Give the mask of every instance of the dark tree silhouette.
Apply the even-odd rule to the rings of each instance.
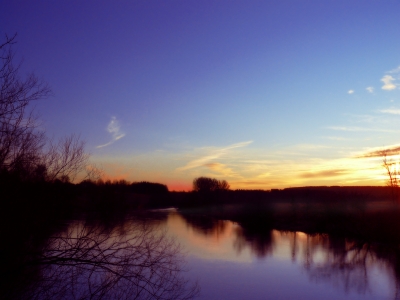
[[[399,178],[400,174],[396,167],[398,163],[387,159],[388,153],[388,151],[384,151],[382,152],[383,158],[383,166],[387,172],[389,178],[388,182],[388,186],[391,188],[392,200],[395,201],[399,199]]]
[[[144,182],[136,182],[131,184],[131,189],[130,187],[131,192],[141,194],[164,194],[168,193],[168,189],[166,185],[158,183]]]
[[[51,93],[49,86],[32,73],[23,79],[19,73],[19,65],[15,66],[14,61],[14,53],[11,48],[15,43],[16,35],[9,38],[6,34],[5,41],[0,46],[0,147],[0,171],[14,173],[24,180],[48,180],[52,181],[56,179],[67,181],[74,179],[78,173],[84,170],[87,165],[89,156],[84,150],[84,144],[75,134],[64,138],[55,143],[47,140],[44,132],[37,129],[39,122],[33,111],[29,109],[29,104],[37,100],[48,97]],[[88,175],[93,175],[94,171],[90,168]]]
[[[193,181],[193,191],[202,192],[211,192],[215,191],[228,190],[230,186],[229,185],[225,180],[218,180],[213,178],[203,177],[198,177],[200,178],[195,178]]]
[[[64,138],[55,143],[50,142],[49,148],[44,157],[44,164],[47,168],[47,176],[49,180],[59,179],[62,181],[74,180],[78,174],[80,172],[86,168],[84,167],[88,164],[89,156],[85,151],[84,146],[84,142],[79,139],[79,136],[71,135]]]
[[[44,98],[50,95],[51,91],[47,84],[40,80],[33,74],[29,74],[25,79],[21,79],[19,72],[19,66],[15,66],[13,62],[14,54],[12,50],[12,46],[15,42],[16,34],[12,37],[5,36],[5,42],[0,45],[0,133],[0,168],[10,171],[18,172],[24,176],[28,176],[35,170],[41,159],[40,152],[45,142],[45,137],[43,133],[36,130],[38,124],[37,120],[32,111],[28,111],[28,105],[33,101]]]

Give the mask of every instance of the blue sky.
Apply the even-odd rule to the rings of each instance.
[[[377,149],[396,147],[400,142],[400,42],[399,1],[314,1],[9,1],[1,5],[0,24],[3,34],[18,33],[15,58],[23,60],[21,73],[34,72],[49,83],[55,96],[36,103],[35,107],[44,121],[43,126],[50,136],[58,137],[77,132],[85,139],[93,162],[102,167],[109,178],[125,178],[132,181],[145,180],[165,183],[173,189],[189,188],[194,177],[209,176],[227,180],[234,188],[270,188],[307,185],[355,185],[386,184],[380,157],[358,158],[364,154]]]

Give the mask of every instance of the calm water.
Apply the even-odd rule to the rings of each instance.
[[[366,247],[354,247],[353,243],[342,239],[336,240],[326,235],[310,235],[300,232],[281,232],[276,230],[265,232],[264,236],[247,234],[239,225],[229,221],[217,221],[212,226],[189,222],[177,213],[171,213],[164,225],[170,236],[174,236],[186,250],[190,277],[198,279],[201,290],[200,299],[396,299],[396,286],[393,267],[387,260],[378,258],[376,254]]]
[[[38,258],[40,269],[34,269],[31,284],[24,284],[23,299],[192,299],[195,294],[197,299],[396,299],[398,288],[393,257],[380,252],[370,245],[321,234],[310,235],[300,232],[286,232],[243,228],[234,222],[184,216],[173,210],[167,210],[120,220],[94,222],[73,221],[50,240],[47,248]]]

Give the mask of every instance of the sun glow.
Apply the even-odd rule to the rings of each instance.
[[[376,156],[368,157],[358,154],[352,154],[344,158],[330,159],[306,158],[298,157],[291,160],[282,160],[278,158],[256,159],[250,160],[241,158],[239,154],[227,159],[223,160],[223,164],[216,161],[185,171],[177,171],[175,166],[180,164],[184,157],[177,159],[176,155],[165,154],[164,160],[170,158],[170,164],[156,163],[161,158],[150,155],[143,157],[123,157],[105,161],[97,160],[97,164],[102,166],[105,179],[116,180],[124,179],[128,181],[146,181],[163,183],[167,185],[170,191],[191,191],[193,178],[204,176],[227,180],[232,189],[261,189],[282,188],[300,186],[326,186],[339,185],[343,186],[350,185],[364,186],[371,185],[386,185],[387,176],[382,164],[383,157]],[[392,161],[398,161],[399,157],[391,156]],[[144,165],[148,161],[152,161],[152,165]],[[244,156],[247,155],[242,152],[240,154]],[[396,165],[397,171],[400,166]]]

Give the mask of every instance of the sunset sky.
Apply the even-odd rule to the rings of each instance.
[[[103,169],[107,178],[166,183],[170,190],[190,189],[194,177],[207,176],[228,180],[232,188],[264,189],[311,185],[384,185],[386,178],[381,157],[373,152],[382,149],[400,147],[400,1],[337,0],[293,1],[160,1],[2,1],[0,12],[1,35],[17,33],[16,62],[22,61],[21,74],[32,72],[49,83],[55,95],[34,104],[43,121],[42,127],[50,137],[60,137],[76,132],[85,140],[92,162]]]

